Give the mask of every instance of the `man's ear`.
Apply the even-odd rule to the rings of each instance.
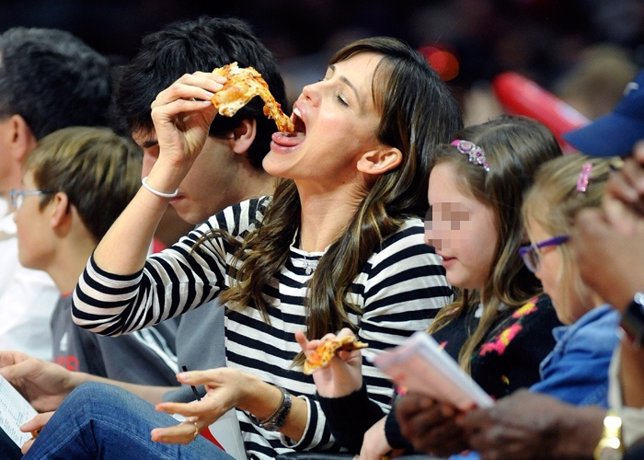
[[[15,114],[10,117],[8,126],[9,148],[12,158],[22,165],[31,151],[35,148],[37,141],[31,129],[22,116],[18,114]]]
[[[257,125],[256,120],[252,119],[243,119],[239,126],[233,130],[231,139],[232,143],[232,150],[238,154],[246,154],[250,148],[256,137]]]
[[[381,175],[399,166],[402,161],[402,154],[400,150],[394,147],[382,146],[362,155],[358,161],[357,166],[358,170],[364,173],[374,175]]]
[[[72,217],[71,209],[71,204],[66,193],[62,192],[56,192],[52,199],[52,208],[50,222],[52,228],[58,229],[63,231],[68,227]]]

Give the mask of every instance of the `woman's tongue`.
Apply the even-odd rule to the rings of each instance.
[[[291,148],[296,146],[300,144],[305,138],[305,134],[301,132],[297,132],[292,134],[288,134],[283,132],[275,132],[272,136],[272,141],[279,146]]]

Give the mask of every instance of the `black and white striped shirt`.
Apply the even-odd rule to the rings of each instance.
[[[75,289],[73,315],[77,324],[101,334],[115,335],[147,327],[196,307],[215,297],[221,289],[230,286],[227,265],[235,262],[222,239],[211,239],[193,252],[194,241],[213,228],[222,228],[241,239],[261,222],[270,197],[246,201],[227,208],[197,228],[172,247],[149,257],[142,272],[127,276],[105,273],[91,258]],[[323,253],[306,253],[291,246],[290,257],[265,292],[271,304],[269,311],[270,323],[265,322],[257,309],[246,308],[241,311],[226,308],[226,357],[228,366],[249,373],[305,399],[308,404],[308,421],[302,438],[295,443],[277,433],[265,431],[253,424],[244,412],[237,411],[249,458],[269,459],[292,450],[333,450],[337,448],[326,425],[326,419],[315,398],[315,386],[311,377],[292,367],[292,361],[300,349],[294,338],[295,331],[304,329],[306,284],[312,275],[305,267],[312,260],[317,260]],[[359,340],[369,343],[369,348],[363,351],[363,374],[370,397],[388,411],[393,392],[391,383],[369,360],[381,350],[398,345],[413,332],[427,328],[437,311],[451,300],[451,292],[439,257],[424,242],[422,220],[414,218],[406,221],[400,230],[386,239],[379,250],[371,255],[351,287],[351,301],[363,309],[360,315],[350,314],[350,319],[357,328]]]

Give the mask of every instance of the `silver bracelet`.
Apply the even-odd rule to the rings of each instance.
[[[147,182],[147,176],[146,176],[142,178],[141,182],[143,187],[151,193],[159,197],[164,198],[169,198],[167,199],[175,198],[179,193],[179,188],[174,191],[170,193],[162,192],[150,186]]]

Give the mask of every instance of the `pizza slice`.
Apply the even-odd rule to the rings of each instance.
[[[290,118],[282,111],[281,106],[270,93],[268,85],[259,72],[252,67],[239,68],[237,61],[215,69],[213,73],[226,77],[227,81],[222,89],[214,94],[211,100],[217,109],[219,114],[230,117],[234,116],[236,112],[252,100],[255,96],[260,96],[264,102],[263,114],[274,120],[279,131],[291,133],[294,131],[294,125]]]
[[[356,336],[346,336],[325,340],[319,344],[316,350],[307,357],[304,363],[303,370],[304,374],[310,375],[317,370],[328,365],[328,364],[336,353],[340,351],[351,351],[368,347],[368,344],[357,340]]]

